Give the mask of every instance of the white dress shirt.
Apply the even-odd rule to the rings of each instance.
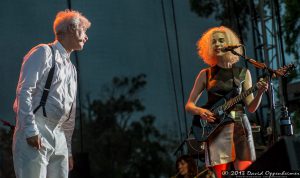
[[[17,120],[16,129],[24,132],[27,138],[40,134],[35,121],[37,114],[42,112],[33,113],[33,110],[39,105],[48,74],[52,66],[52,52],[50,47],[44,43],[32,48],[24,58],[22,65],[16,92],[16,97],[14,105],[14,110],[17,115]],[[48,118],[61,125],[66,137],[69,153],[71,155],[71,140],[75,124],[76,101],[77,83],[77,75],[76,70],[70,59],[70,55],[58,41],[54,41],[52,44],[55,54],[55,71],[45,107]],[[43,110],[41,106],[39,110]],[[70,114],[71,108],[72,106],[72,111]]]

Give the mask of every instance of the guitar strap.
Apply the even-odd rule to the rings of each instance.
[[[245,80],[246,70],[248,69],[237,67],[233,65],[232,75],[233,81],[233,89],[235,89],[239,88],[239,93],[241,93],[242,89],[242,84]],[[206,89],[208,89],[208,84],[209,80],[211,77],[211,67],[210,67],[206,69]],[[210,149],[207,149],[208,159],[209,164],[211,164]],[[208,139],[206,142],[206,147],[209,147],[210,143]]]
[[[238,95],[242,93],[243,82],[245,81],[246,70],[248,69],[240,67],[233,66],[233,90],[235,90],[235,95]],[[239,103],[243,106],[244,106],[244,103],[243,102]]]
[[[245,80],[246,68],[235,67],[234,65],[233,70],[233,77],[234,85],[239,87],[244,81]]]

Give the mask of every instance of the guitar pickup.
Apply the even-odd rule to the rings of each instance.
[[[220,116],[224,114],[224,111],[222,110],[217,110],[217,112],[216,112],[218,116]]]

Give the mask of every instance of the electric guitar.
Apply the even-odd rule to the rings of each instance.
[[[238,95],[228,100],[225,98],[228,98],[232,94],[231,92],[215,103],[212,107],[208,108],[203,107],[203,108],[208,109],[213,113],[216,120],[213,122],[209,122],[206,120],[200,118],[202,117],[198,115],[194,115],[192,125],[192,129],[195,137],[197,141],[204,142],[206,141],[223,125],[234,122],[235,121],[231,118],[225,116],[231,111],[229,110],[233,108],[233,106],[241,101],[249,95],[254,92],[258,90],[258,88],[257,84],[252,87]],[[287,76],[290,72],[292,70],[296,67],[294,64],[289,65],[274,71],[273,77]],[[268,76],[263,79],[263,81],[268,81],[269,77],[270,76]]]

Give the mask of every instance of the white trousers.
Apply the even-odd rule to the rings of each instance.
[[[16,175],[16,178],[68,178],[68,151],[65,136],[60,124],[54,123],[53,120],[40,116],[36,116],[36,121],[41,137],[42,148],[38,150],[32,147],[27,143],[24,132],[17,128],[14,134],[13,143],[13,155],[14,167]]]

